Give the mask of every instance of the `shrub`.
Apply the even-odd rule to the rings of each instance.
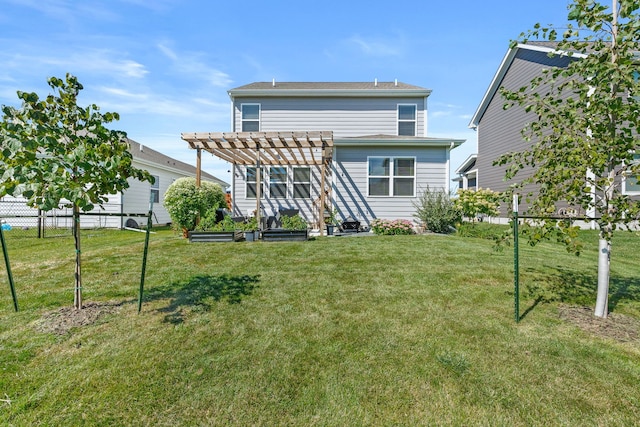
[[[186,177],[178,179],[171,184],[165,193],[163,203],[169,214],[175,228],[185,230],[192,230],[195,228],[198,216],[205,217],[208,212],[212,211],[215,219],[215,209],[226,206],[225,195],[222,189],[219,185],[204,181],[199,188],[196,184],[195,178]]]
[[[413,225],[410,221],[400,219],[392,220],[378,219],[374,219],[371,224],[372,231],[377,235],[402,235],[413,234],[415,233]]]
[[[489,216],[494,217],[499,215],[499,201],[501,194],[488,189],[467,190],[459,189],[457,193],[458,197],[454,202],[455,206],[461,211],[463,216],[470,219],[474,223],[479,216]]]
[[[298,214],[291,216],[282,216],[280,220],[282,225],[282,229],[295,230],[307,230],[307,222]]]
[[[443,189],[431,190],[428,186],[414,205],[416,211],[414,215],[424,226],[428,230],[437,233],[448,233],[455,230],[454,225],[461,221],[462,216],[460,211],[456,207],[449,194]]]

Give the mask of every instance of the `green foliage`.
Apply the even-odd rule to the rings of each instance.
[[[118,113],[101,113],[98,106],[92,104],[87,107],[80,107],[77,103],[78,96],[83,87],[74,76],[67,74],[65,80],[54,77],[47,79],[53,93],[41,100],[37,94],[18,91],[18,97],[22,102],[21,108],[2,105],[3,118],[0,127],[0,139],[2,143],[0,154],[0,197],[7,195],[22,195],[30,206],[45,210],[57,208],[62,204],[69,207],[76,207],[83,211],[91,211],[96,204],[107,202],[108,196],[128,188],[128,178],[153,181],[152,176],[146,171],[133,167],[125,132],[109,129],[104,125],[119,119]]]
[[[538,243],[544,240],[554,240],[565,245],[567,251],[576,255],[580,255],[580,253],[583,248],[583,244],[579,239],[579,227],[574,225],[570,220],[558,220],[548,219],[543,221],[539,220],[524,220],[519,229],[523,237],[525,237],[530,245],[534,246]]]
[[[493,240],[500,237],[506,233],[511,233],[509,226],[498,224],[492,224],[484,222],[480,222],[472,224],[467,222],[464,222],[456,225],[456,234],[461,237],[479,238]]]
[[[206,181],[201,182],[200,187],[197,187],[195,178],[188,177],[178,179],[171,184],[164,195],[164,205],[168,212],[172,220],[174,226],[178,229],[194,230],[198,217],[202,217],[203,219],[207,216],[212,217],[215,222],[215,210],[226,205],[224,192],[220,186]]]
[[[457,192],[458,197],[454,201],[455,207],[461,212],[463,216],[470,219],[475,223],[479,216],[486,216],[493,217],[498,216],[499,212],[501,193],[493,191],[489,189],[479,189],[475,190],[467,189],[468,190],[460,189]]]
[[[206,228],[206,230],[217,231],[234,231],[239,229],[240,225],[233,220],[231,216],[225,215],[222,220],[214,224],[213,226]]]
[[[329,209],[327,208],[325,212],[326,212],[324,218],[324,223],[328,225],[338,225],[338,213],[337,209],[333,208],[334,209]]]
[[[65,80],[53,76],[47,81],[53,93],[41,100],[37,94],[18,91],[17,95],[22,102],[21,108],[2,105],[3,116],[0,125],[0,195],[24,196],[29,206],[48,211],[63,205],[74,209],[73,234],[75,238],[75,279],[74,308],[82,308],[80,225],[79,211],[91,211],[95,205],[108,201],[108,197],[129,187],[129,178],[153,182],[153,178],[147,171],[133,167],[128,141],[124,132],[109,129],[104,125],[120,119],[117,113],[101,113],[95,103],[83,108],[77,104],[78,96],[83,87],[74,75],[67,74]]]
[[[281,216],[280,220],[282,225],[282,229],[293,230],[307,230],[308,226],[307,222],[298,214],[291,216]]]
[[[371,224],[372,231],[377,235],[402,235],[415,234],[415,231],[411,222],[407,220],[398,219],[394,220],[374,219]]]
[[[456,207],[449,194],[442,189],[431,190],[428,186],[421,195],[417,202],[413,202],[416,209],[414,215],[424,226],[427,230],[438,233],[449,233],[455,230],[454,226],[461,221],[462,216],[460,211]]]
[[[576,0],[569,7],[569,19],[578,25],[569,24],[561,37],[554,29],[536,25],[533,31],[520,35],[525,44],[529,38],[541,38],[557,42],[557,50],[566,54],[571,59],[567,67],[546,69],[527,86],[514,90],[503,89],[502,94],[507,101],[505,109],[518,105],[531,114],[532,119],[523,130],[523,137],[534,144],[530,150],[503,155],[495,164],[507,166],[506,179],[513,179],[524,167],[534,167],[534,173],[514,186],[515,191],[533,182],[540,190],[533,200],[529,215],[547,215],[556,211],[556,203],[563,200],[585,212],[596,209],[602,237],[609,241],[616,226],[635,220],[640,212],[640,201],[632,199],[621,190],[625,176],[637,176],[640,172],[640,164],[633,159],[640,145],[639,135],[640,121],[640,86],[637,78],[640,24],[639,1],[614,1],[618,13],[613,13],[609,7],[592,0]],[[556,224],[548,223],[544,227],[553,228]]]
[[[240,227],[243,231],[254,231],[258,230],[258,225],[257,218],[253,216],[252,216],[244,222],[240,224],[239,223]]]
[[[638,53],[640,49],[640,2],[636,0],[613,0],[611,8],[594,0],[574,0],[570,6],[568,18],[578,25],[569,24],[559,40],[557,30],[536,25],[533,31],[522,35],[525,43],[531,37],[557,41],[556,51],[567,58],[568,66],[545,69],[526,86],[514,91],[502,88],[501,92],[507,101],[505,109],[517,105],[532,116],[522,132],[524,139],[532,143],[532,147],[525,151],[505,154],[495,162],[499,165],[507,165],[506,178],[511,179],[526,166],[533,168],[533,173],[512,188],[519,189],[534,183],[537,191],[529,213],[534,216],[546,216],[556,211],[556,203],[564,201],[587,212],[595,212],[603,248],[600,252],[597,298],[595,312],[596,317],[606,317],[609,282],[609,262],[611,242],[614,230],[638,219],[640,212],[640,200],[633,199],[622,190],[626,177],[637,177],[640,172],[640,163],[634,158],[640,151],[640,85],[638,78]],[[557,227],[556,221],[546,220],[540,226],[543,230],[528,235],[534,245],[541,238],[560,232],[569,250],[580,253],[569,227]]]

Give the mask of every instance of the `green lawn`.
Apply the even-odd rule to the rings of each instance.
[[[85,304],[99,303],[106,314],[66,331],[51,331],[73,304],[74,247],[71,238],[36,239],[7,236],[20,309],[14,313],[3,263],[0,272],[0,425],[242,425],[340,426],[385,425],[635,425],[640,418],[640,266],[638,260],[640,237],[630,233],[616,235],[612,253],[611,320],[595,322],[587,315],[578,323],[579,306],[594,308],[596,265],[596,235],[585,233],[586,249],[579,258],[567,253],[561,245],[547,243],[532,248],[521,242],[521,322],[514,322],[512,247],[496,253],[490,240],[440,235],[318,238],[307,242],[257,242],[190,244],[169,230],[151,236],[145,298],[141,314],[136,313],[144,234],[128,231],[83,231],[83,282]]]

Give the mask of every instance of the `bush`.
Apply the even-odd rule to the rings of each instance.
[[[194,230],[198,216],[204,217],[210,212],[215,216],[215,210],[226,205],[225,195],[222,189],[219,185],[204,181],[199,188],[196,184],[195,178],[186,177],[178,179],[171,184],[165,193],[163,203],[169,214],[172,220],[174,228],[185,230]]]
[[[467,190],[459,189],[457,193],[458,197],[454,202],[458,210],[461,211],[463,216],[470,219],[474,223],[479,216],[487,216],[494,217],[499,215],[499,202],[501,194],[488,189]]]
[[[308,226],[306,221],[298,214],[291,216],[283,216],[280,218],[281,224],[283,229],[294,230],[306,230]]]
[[[406,235],[415,233],[413,225],[410,221],[401,219],[393,220],[378,219],[374,219],[371,224],[372,231],[377,235]]]
[[[428,230],[437,233],[449,233],[455,230],[454,226],[461,221],[462,215],[460,211],[456,207],[449,194],[442,189],[431,190],[428,186],[420,197],[418,201],[413,204],[416,209],[415,216],[424,226]]]

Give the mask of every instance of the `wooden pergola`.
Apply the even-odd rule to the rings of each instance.
[[[260,166],[281,165],[320,166],[321,170],[320,212],[320,219],[325,211],[325,187],[327,171],[327,166],[330,162],[333,154],[333,131],[310,131],[306,132],[293,131],[289,132],[209,132],[182,133],[181,138],[187,142],[191,148],[197,150],[196,181],[200,185],[201,169],[201,150],[207,151],[219,158],[235,165],[256,165],[256,182],[261,182],[260,175]],[[260,207],[260,185],[256,185],[256,215],[259,223]]]

